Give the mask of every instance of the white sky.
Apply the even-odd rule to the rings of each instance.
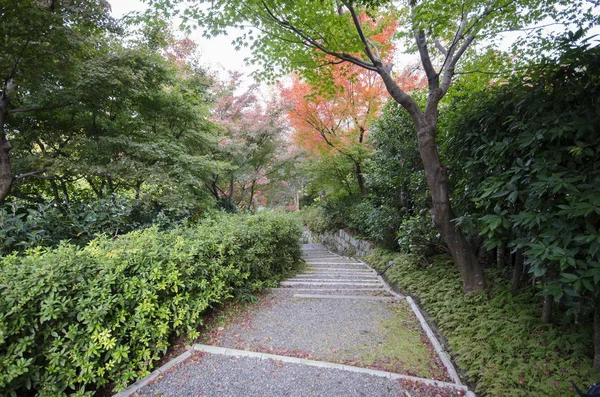
[[[201,36],[201,32],[195,32],[189,37],[197,44],[201,62],[212,71],[216,71],[221,78],[227,78],[229,70],[240,71],[246,76],[247,84],[252,82],[249,76],[251,72],[255,69],[245,65],[244,58],[249,57],[251,52],[247,49],[236,51],[231,43],[232,37],[220,36],[216,38],[208,39]],[[108,0],[112,8],[112,15],[116,18],[121,18],[127,13],[133,11],[143,11],[149,7],[140,0]]]

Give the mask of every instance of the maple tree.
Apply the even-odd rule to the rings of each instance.
[[[386,100],[386,88],[376,73],[354,64],[335,62],[335,58],[330,58],[330,63],[327,67],[331,83],[324,90],[323,85],[311,83],[297,75],[293,75],[291,87],[281,87],[282,96],[290,103],[288,115],[293,132],[293,142],[314,158],[342,155],[352,166],[358,189],[361,195],[367,194],[363,172],[364,163],[371,150],[365,142],[369,124],[379,116],[381,107]],[[364,14],[360,15],[373,30],[380,26],[379,31],[370,38],[380,46],[380,54],[385,59],[390,59],[395,48],[391,38],[396,29],[396,21],[381,19],[370,19]],[[399,79],[401,85],[409,92],[421,86],[418,74],[403,73]]]
[[[221,160],[229,162],[230,166],[220,172],[214,172],[211,179],[205,184],[215,198],[228,210],[234,210],[238,207],[252,208],[256,206],[257,201],[264,202],[264,198],[260,194],[260,190],[270,183],[270,177],[277,173],[279,164],[278,157],[283,146],[283,135],[285,124],[282,119],[284,112],[283,103],[273,98],[262,104],[257,94],[258,85],[253,84],[241,93],[236,92],[239,87],[243,86],[242,73],[231,71],[229,80],[218,85],[216,90],[221,92],[211,119],[224,130],[215,154]]]

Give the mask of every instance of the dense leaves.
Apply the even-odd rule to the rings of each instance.
[[[196,226],[180,227],[168,232],[160,232],[157,227],[129,233],[114,240],[107,237],[98,238],[84,248],[63,244],[55,249],[36,248],[24,256],[11,255],[3,258],[0,264],[0,311],[3,315],[0,321],[0,392],[4,395],[93,395],[94,391],[112,381],[117,391],[146,375],[168,347],[170,336],[179,335],[195,338],[204,312],[228,298],[263,288],[275,282],[298,267],[300,256],[300,227],[293,219],[264,213],[256,216],[237,216],[214,215]]]
[[[598,108],[600,93],[600,74],[599,51],[597,47],[592,49],[578,48],[568,49],[558,61],[550,60],[532,69],[524,76],[500,87],[476,94],[464,102],[454,126],[453,143],[460,159],[456,164],[458,175],[472,175],[472,178],[460,178],[458,185],[475,203],[473,214],[478,217],[478,231],[485,239],[489,249],[507,243],[515,249],[522,249],[531,277],[545,282],[544,294],[552,295],[556,299],[591,297],[590,307],[600,291],[600,236],[597,229],[600,218],[600,139],[597,133],[600,123]]]

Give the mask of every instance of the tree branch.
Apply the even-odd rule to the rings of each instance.
[[[359,37],[365,48],[365,52],[367,56],[373,63],[376,66],[381,63],[381,60],[379,54],[373,54],[370,48],[374,48],[378,53],[378,51],[374,45],[370,40],[366,38],[361,23],[351,2],[347,1],[349,2],[344,2],[345,6],[347,7],[351,14],[353,21],[355,27],[359,36]]]
[[[439,75],[435,70],[432,63],[430,55],[428,50],[424,31],[422,30],[418,31],[414,30],[414,35],[417,46],[423,67],[427,77],[430,89],[437,89],[439,86]]]
[[[36,175],[47,171],[49,169],[40,169],[42,170],[38,170],[27,173],[21,174],[14,176],[15,181],[16,180],[23,179],[27,177],[36,177],[44,179],[53,179],[49,177],[43,177]]]
[[[451,84],[454,74],[456,65],[464,53],[473,41],[475,38],[475,36],[471,34],[472,35],[467,36],[465,40],[452,59],[445,70],[442,85],[443,95],[447,92]]]
[[[67,107],[73,104],[74,103],[67,103],[65,104],[57,105],[42,107],[35,107],[25,108],[11,109],[10,108],[9,113],[20,113],[36,111],[42,111],[53,110],[61,108]]]
[[[262,3],[270,19],[284,29],[292,32],[299,36],[304,40],[303,44],[308,47],[314,47],[328,55],[330,55],[342,60],[349,62],[370,70],[377,70],[376,66],[347,53],[340,53],[329,49],[312,37],[304,32],[304,31],[294,26],[285,20],[282,20],[275,16],[269,7],[268,7],[263,0]]]

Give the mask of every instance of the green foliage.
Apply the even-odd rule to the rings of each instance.
[[[446,251],[445,246],[440,236],[435,229],[429,211],[423,209],[414,215],[403,218],[397,232],[398,246],[401,251],[415,255],[423,258],[434,255],[438,253]]]
[[[322,206],[318,205],[314,205],[302,208],[300,212],[302,216],[303,223],[307,226],[309,230],[315,233],[320,234],[330,231],[334,230],[329,224],[326,220],[326,215]]]
[[[399,247],[406,252],[412,252],[420,255],[432,252],[432,248],[438,246],[439,242],[428,213],[430,201],[423,167],[419,152],[414,125],[407,111],[394,101],[390,101],[384,108],[380,117],[371,127],[370,141],[376,150],[367,167],[367,179],[374,213],[370,220],[372,227],[372,234],[377,234],[376,240],[383,242],[389,248]],[[422,101],[421,96],[415,95]]]
[[[592,359],[588,356],[592,349],[593,332],[590,325],[551,325],[541,323],[537,306],[540,302],[534,290],[529,289],[516,296],[511,295],[511,287],[499,272],[487,272],[493,286],[487,294],[463,295],[461,276],[449,257],[441,256],[433,258],[430,265],[423,267],[417,257],[392,253],[378,249],[366,260],[378,270],[384,270],[391,259],[395,263],[386,273],[389,280],[420,299],[420,303],[430,315],[448,341],[450,349],[458,365],[465,370],[469,380],[477,383],[477,392],[485,396],[564,396],[572,394],[570,380],[582,386],[596,382],[600,373],[592,368]]]
[[[30,248],[34,248],[38,246],[55,246],[64,239],[81,246],[100,235],[105,234],[115,237],[133,230],[149,226],[153,224],[158,225],[162,230],[173,228],[184,219],[189,218],[190,213],[186,211],[164,209],[159,206],[154,206],[148,203],[133,200],[113,194],[103,198],[74,202],[63,206],[41,203],[34,205],[24,203],[19,201],[11,201],[0,208],[0,254],[5,255],[14,251],[22,252]]]
[[[31,250],[25,256],[9,255],[0,262],[0,312],[4,314],[0,320],[0,394],[17,396],[31,393],[42,396],[93,395],[94,391],[114,381],[116,391],[148,374],[167,348],[172,335],[185,335],[193,340],[197,335],[204,311],[237,294],[242,295],[274,283],[299,266],[301,253],[299,243],[301,228],[296,221],[281,215],[262,213],[251,216],[215,214],[193,227],[178,227],[170,231],[159,231],[157,227],[132,232],[114,239],[100,237],[83,248],[63,243],[55,249],[39,248]]]
[[[477,94],[462,103],[454,129],[456,149],[463,161],[456,163],[459,174],[472,176],[462,179],[457,190],[469,192],[476,206],[472,213],[477,219],[478,229],[490,249],[507,241],[514,248],[523,250],[532,277],[546,279],[544,293],[557,299],[578,300],[591,304],[600,292],[600,235],[598,231],[600,215],[600,136],[596,133],[600,125],[598,110],[598,96],[600,89],[600,48],[566,47],[564,53],[558,60],[549,60],[530,69],[527,75],[502,86]]]

